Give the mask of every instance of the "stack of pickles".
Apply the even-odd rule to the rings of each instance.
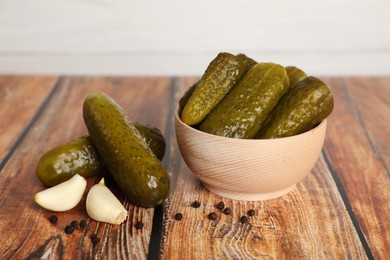
[[[189,88],[180,101],[181,117],[183,122],[204,132],[225,137],[248,139],[265,139],[286,137],[296,135],[307,131],[318,125],[332,112],[334,104],[332,93],[325,83],[315,77],[306,75],[305,71],[293,66],[284,67],[278,64],[266,62],[257,62],[244,54],[234,55],[226,52],[218,53],[216,58],[212,60],[199,81]]]

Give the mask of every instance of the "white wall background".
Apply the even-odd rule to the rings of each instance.
[[[123,75],[198,75],[202,73],[210,61],[221,51],[236,53],[245,53],[258,61],[271,61],[286,65],[297,65],[311,74],[332,75],[390,75],[390,0],[266,0],[198,0],[194,1],[174,0],[0,0],[0,74],[29,74],[33,73],[46,74],[78,74]]]

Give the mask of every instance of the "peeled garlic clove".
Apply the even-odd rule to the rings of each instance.
[[[93,186],[90,190],[87,196],[86,203],[86,209],[89,216],[93,219],[97,221],[104,222],[111,224],[121,224],[126,218],[128,213],[119,200],[115,196],[104,184],[104,178],[99,183]]]
[[[83,195],[86,188],[87,182],[85,178],[77,174],[70,179],[57,185],[47,189],[39,192],[34,195],[34,199],[37,204],[46,209],[53,211],[60,212],[69,210],[76,206],[81,200]]]

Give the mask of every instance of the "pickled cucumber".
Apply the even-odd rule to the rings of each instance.
[[[306,78],[307,76],[307,74],[302,70],[297,67],[293,66],[287,66],[286,69],[289,79],[290,83],[290,87],[291,87],[295,86],[298,82]]]
[[[224,52],[218,54],[216,58],[210,63],[200,80],[197,86],[184,107],[182,113],[181,118],[183,122],[189,125],[195,125],[201,122],[215,107],[243,75],[245,71],[245,67],[240,58],[229,53]]]
[[[195,83],[188,89],[187,90],[181,98],[180,97],[179,103],[180,109],[183,109],[184,107],[187,103],[190,97],[193,93],[198,84],[198,82]]]
[[[242,53],[241,53],[236,56],[239,58],[240,58],[245,66],[245,72],[243,73],[247,73],[253,66],[257,64],[257,62],[251,58],[246,55]]]
[[[134,121],[134,125],[144,139],[149,148],[150,148],[156,157],[160,160],[162,160],[165,154],[166,144],[165,139],[160,130],[157,128],[145,123]]]
[[[99,153],[121,191],[135,204],[144,207],[153,207],[164,202],[169,193],[170,185],[169,177],[161,163],[149,148],[132,121],[126,116],[123,110],[111,97],[104,93],[100,92],[94,92],[87,96],[83,104],[83,115],[89,134]]]
[[[98,174],[102,172],[103,165],[95,148],[91,140],[88,136],[83,136],[69,143],[58,146],[44,154],[39,161],[36,170],[36,174],[40,181],[46,186],[50,187],[58,184],[70,179],[73,175],[78,174],[84,177],[89,177]]]
[[[58,146],[44,154],[39,161],[36,170],[36,174],[40,181],[46,186],[50,187],[66,181],[76,174],[87,177],[103,173],[106,169],[103,162],[98,153],[89,136],[83,136],[69,143]],[[150,148],[159,160],[160,160],[164,157],[166,144],[165,140],[160,130],[155,127],[139,122],[135,122],[134,125],[143,137]]]
[[[323,121],[333,110],[334,103],[332,94],[326,84],[317,78],[310,76],[301,81],[286,94],[280,101],[265,123],[263,128],[256,137],[261,139],[285,137],[302,133],[311,129]]]
[[[272,63],[258,63],[246,74],[207,117],[200,126],[200,130],[211,134],[235,138],[254,138],[262,126],[267,117],[271,111],[276,105],[289,86],[289,81],[285,67]]]

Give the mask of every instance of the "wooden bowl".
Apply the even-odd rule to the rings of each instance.
[[[297,183],[310,173],[319,157],[324,142],[326,131],[326,118],[320,125],[309,131],[295,136],[273,139],[236,139],[212,135],[198,130],[187,125],[181,121],[178,108],[175,113],[175,126],[176,136],[181,154],[188,167],[208,190],[223,197],[239,200],[265,200],[279,197],[293,190]]]

